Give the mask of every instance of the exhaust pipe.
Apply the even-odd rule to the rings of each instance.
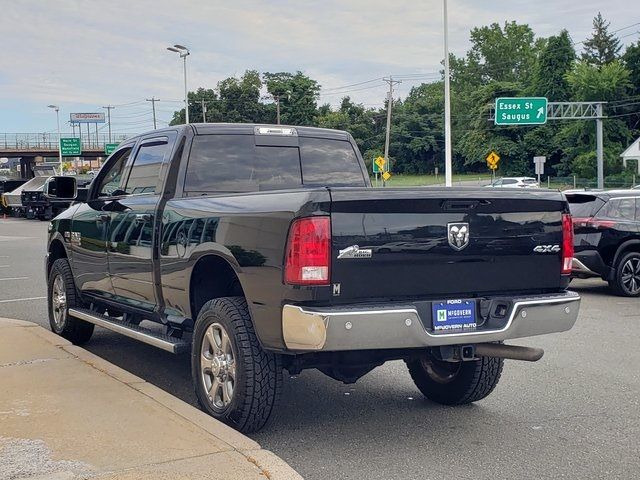
[[[540,348],[527,347],[523,346],[508,345],[496,343],[484,343],[475,345],[475,353],[477,356],[494,357],[533,362],[540,360],[544,354],[544,350]]]

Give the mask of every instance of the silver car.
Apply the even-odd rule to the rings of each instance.
[[[540,186],[535,178],[529,177],[503,177],[486,186],[486,187],[501,188],[537,188]]]

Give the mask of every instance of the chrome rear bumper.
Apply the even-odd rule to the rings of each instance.
[[[415,306],[409,305],[386,308],[304,307],[289,304],[283,307],[282,320],[284,341],[289,350],[304,351],[331,351],[416,348],[449,345],[493,342],[571,330],[577,319],[580,303],[580,296],[573,292],[565,292],[561,294],[512,298],[513,303],[506,322],[501,329],[480,329],[447,333],[437,333],[424,327],[431,322],[423,322]]]

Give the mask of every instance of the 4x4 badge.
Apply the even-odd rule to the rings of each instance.
[[[447,223],[448,241],[449,245],[455,250],[458,251],[462,250],[468,246],[470,233],[469,232],[469,224],[465,222],[460,222],[456,223]]]

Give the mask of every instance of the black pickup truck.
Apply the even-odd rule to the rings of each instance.
[[[543,355],[542,349],[504,344],[505,340],[569,330],[576,322],[581,298],[568,290],[573,252],[572,224],[567,201],[561,193],[543,190],[413,188],[409,189],[372,188],[363,161],[351,136],[345,132],[314,128],[234,124],[196,124],[154,131],[126,141],[111,155],[90,186],[87,196],[51,221],[46,262],[50,324],[53,331],[78,344],[89,340],[95,324],[174,353],[190,352],[193,382],[198,399],[204,411],[244,432],[259,430],[271,415],[282,387],[282,369],[294,374],[313,367],[340,381],[351,383],[388,360],[404,359],[417,386],[429,400],[449,405],[470,403],[486,397],[498,383],[505,358],[534,361]],[[47,184],[46,194],[60,200],[76,196],[73,177],[56,177]]]

